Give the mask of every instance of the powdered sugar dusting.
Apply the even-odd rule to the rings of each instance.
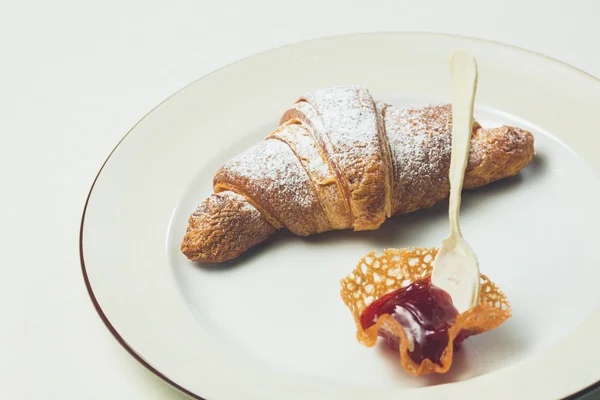
[[[359,86],[339,86],[331,88],[318,90],[305,96],[301,101],[308,102],[315,112],[317,118],[310,119],[317,140],[328,157],[343,188],[349,192],[349,202],[353,218],[353,227],[357,230],[376,229],[385,219],[388,192],[386,188],[386,169],[380,144],[380,138],[383,134],[374,101],[367,90]]]
[[[309,209],[313,203],[318,201],[315,194],[311,189],[308,176],[291,149],[284,143],[278,140],[270,139],[257,144],[228,162],[222,169],[233,176],[246,179],[250,182],[256,192],[273,193],[287,199],[303,209]]]
[[[320,116],[324,131],[327,132],[329,152],[337,159],[341,171],[354,167],[357,160],[363,160],[380,153],[379,149],[377,125],[377,116],[373,101],[368,91],[360,86],[340,86],[331,88],[318,90],[305,97],[315,108]]]
[[[307,128],[301,124],[292,122],[293,123],[285,123],[270,135],[287,143],[295,152],[297,156],[301,158],[302,163],[306,168],[308,173],[317,185],[323,182],[334,178],[328,165],[321,155],[319,147],[317,143],[313,138]]]
[[[396,207],[400,203],[412,209],[415,204],[407,198],[413,196],[415,202],[419,202],[423,196],[428,195],[428,186],[440,187],[440,180],[448,179],[445,172],[449,167],[449,161],[451,150],[451,105],[442,106],[429,106],[418,108],[406,108],[386,107],[385,112],[385,126],[390,145],[394,170],[394,175],[393,193],[396,198]]]

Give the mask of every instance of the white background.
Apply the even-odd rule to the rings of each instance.
[[[93,179],[109,152],[134,123],[159,102],[189,82],[228,63],[275,46],[333,34],[374,31],[409,30],[462,34],[500,41],[530,49],[561,60],[600,77],[600,4],[597,0],[565,1],[506,0],[500,1],[428,0],[353,1],[306,0],[294,2],[257,0],[217,1],[99,1],[95,3],[75,0],[31,1],[0,1],[0,265],[0,399],[181,399],[185,398],[138,365],[111,336],[95,312],[82,282],[78,254],[78,231],[83,204]]]

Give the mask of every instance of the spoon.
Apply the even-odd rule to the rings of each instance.
[[[467,165],[472,133],[472,121],[474,100],[477,83],[477,66],[474,57],[463,51],[453,53],[450,63],[450,67],[452,79],[452,143],[449,176],[450,183],[449,218],[451,231],[449,237],[442,241],[442,246],[433,263],[431,283],[449,293],[458,312],[462,313],[477,305],[479,297],[480,281],[480,273],[477,259],[467,242],[463,238],[459,223],[459,213],[464,175]]]

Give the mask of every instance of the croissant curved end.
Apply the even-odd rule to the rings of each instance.
[[[503,126],[489,129],[480,128],[474,131],[464,185],[465,188],[476,188],[498,180],[516,175],[524,168],[533,161],[535,156],[534,137],[531,132],[512,126]]]
[[[181,245],[181,251],[189,260],[213,263],[223,262],[236,258],[250,248],[263,241],[276,231],[263,215],[242,196],[230,191],[226,191],[213,194],[200,204],[194,213],[190,216],[187,230]]]

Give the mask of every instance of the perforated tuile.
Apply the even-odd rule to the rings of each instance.
[[[410,249],[386,249],[380,257],[372,251],[360,260],[353,272],[341,280],[341,297],[353,315],[357,329],[356,336],[359,342],[365,346],[370,347],[376,345],[379,329],[384,329],[401,339],[399,352],[401,365],[410,375],[422,375],[432,373],[446,373],[452,364],[454,339],[461,330],[468,330],[477,334],[494,329],[511,316],[511,309],[507,297],[482,273],[479,305],[459,315],[455,323],[448,331],[449,338],[447,347],[441,359],[441,366],[426,358],[421,364],[415,363],[409,355],[406,336],[403,328],[393,317],[387,314],[380,316],[374,325],[364,331],[360,321],[361,314],[370,303],[388,293],[430,276],[432,269],[432,263],[438,251],[434,248],[414,248]]]

